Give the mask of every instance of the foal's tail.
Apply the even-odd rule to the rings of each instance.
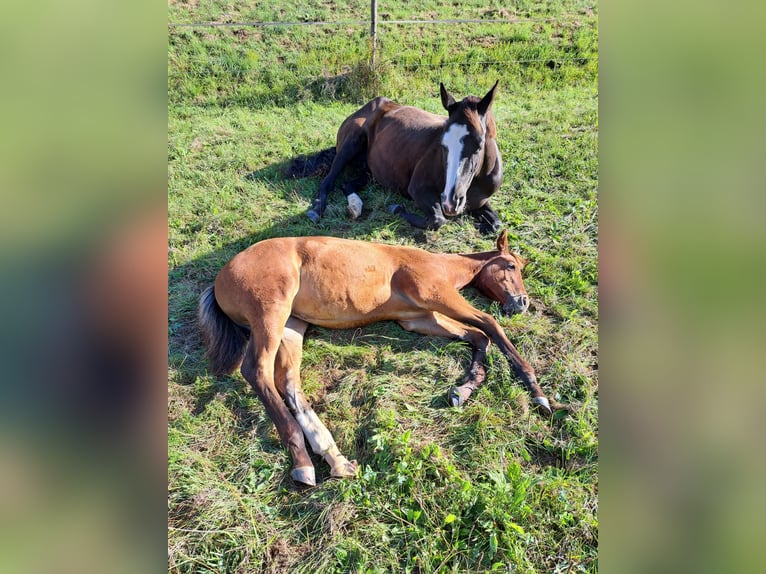
[[[289,178],[301,178],[313,176],[323,176],[328,173],[336,154],[336,147],[331,147],[312,154],[297,156],[290,161],[284,172],[285,176]]]
[[[216,375],[222,375],[230,373],[239,366],[243,358],[250,333],[248,329],[239,325],[230,319],[222,310],[215,299],[214,286],[210,285],[201,295],[198,310],[198,318],[204,344],[207,350],[206,355],[209,361],[211,372]]]

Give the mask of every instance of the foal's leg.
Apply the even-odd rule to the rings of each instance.
[[[293,462],[291,477],[298,482],[310,485],[315,485],[314,469],[305,445],[302,428],[290,412],[277,391],[274,381],[274,368],[279,342],[264,338],[264,330],[256,334],[254,329],[247,347],[241,368],[242,375],[249,382],[264,405],[267,413],[277,429],[281,442],[290,452]]]
[[[476,327],[486,334],[498,347],[508,361],[514,373],[523,383],[532,397],[533,401],[543,413],[548,415],[552,413],[550,404],[539,386],[533,367],[523,359],[494,317],[475,308],[458,293],[441,293],[438,300],[431,301],[432,306],[440,313],[460,322]]]
[[[485,361],[490,342],[489,338],[480,330],[451,319],[439,313],[433,312],[419,318],[397,321],[404,329],[426,335],[439,336],[462,340],[468,342],[472,350],[471,366],[461,385],[452,389],[449,399],[452,406],[460,406],[469,398],[475,389],[482,385],[486,378]]]
[[[343,140],[339,145],[329,173],[324,177],[320,183],[317,197],[314,199],[312,207],[306,214],[316,224],[323,214],[326,208],[328,195],[334,188],[338,177],[348,163],[352,161],[360,154],[364,154],[366,150],[366,138],[363,131],[360,129],[355,131]],[[359,211],[361,214],[361,207]]]
[[[308,324],[291,316],[287,323],[277,356],[275,377],[277,388],[291,410],[315,453],[323,457],[330,466],[332,477],[342,477],[355,476],[357,472],[357,461],[349,461],[340,452],[331,434],[313,410],[303,394],[300,384],[300,373],[303,339]],[[311,468],[311,477],[313,480],[313,468]]]

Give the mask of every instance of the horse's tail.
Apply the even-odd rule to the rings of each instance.
[[[236,369],[242,361],[249,338],[249,330],[232,321],[223,311],[218,304],[215,297],[214,286],[210,285],[201,295],[198,310],[198,319],[206,349],[206,356],[209,361],[211,372],[216,375],[222,375],[230,373]]]
[[[291,178],[301,178],[313,176],[323,176],[328,173],[336,154],[336,147],[331,147],[312,154],[297,156],[290,161],[285,170],[285,176]]]

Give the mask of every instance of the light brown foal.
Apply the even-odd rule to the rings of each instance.
[[[334,477],[354,476],[358,465],[341,454],[332,437],[304,397],[300,383],[300,367],[304,334],[309,324],[330,328],[354,328],[384,320],[397,321],[404,329],[423,334],[465,340],[474,352],[466,379],[449,394],[452,406],[460,406],[486,378],[484,362],[491,341],[498,346],[541,410],[550,415],[550,405],[539,386],[533,369],[519,354],[493,316],[476,309],[461,296],[458,290],[470,285],[501,304],[507,314],[526,312],[529,301],[520,275],[525,261],[508,249],[506,231],[497,238],[497,251],[468,254],[435,254],[417,248],[379,244],[328,237],[276,238],[262,241],[241,252],[222,268],[213,285],[200,296],[199,320],[213,374],[226,374],[241,366],[242,375],[253,386],[293,460],[292,478],[301,483],[315,485],[315,472],[304,442],[304,434],[314,451],[326,460]]]

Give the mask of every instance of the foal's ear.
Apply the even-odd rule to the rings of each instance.
[[[515,252],[511,252],[511,253],[517,260],[519,264],[519,268],[522,269],[528,264],[530,260],[526,258]]]
[[[456,102],[453,96],[447,92],[446,88],[444,86],[440,81],[440,89],[441,101],[444,108],[449,111],[449,108],[456,103]]]
[[[499,235],[497,239],[497,248],[499,252],[507,254],[509,253],[507,237],[507,230],[504,229]]]
[[[495,83],[488,93],[487,93],[477,105],[477,109],[480,115],[484,116],[487,112],[491,106],[494,98],[495,93],[499,80],[495,82]]]

